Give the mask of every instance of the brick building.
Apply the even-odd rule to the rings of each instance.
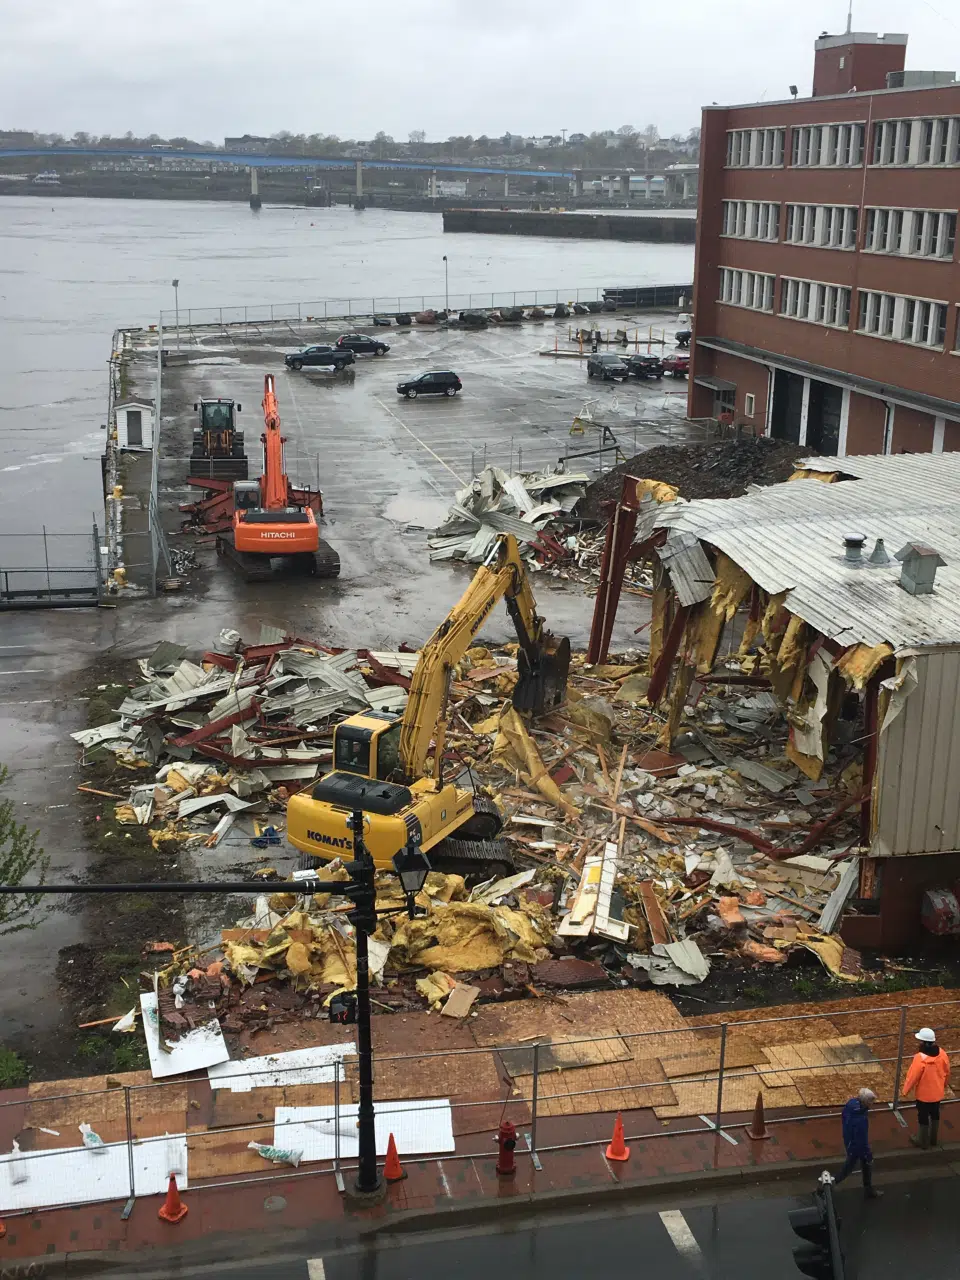
[[[960,86],[952,73],[905,71],[906,35],[849,32],[816,40],[812,98],[703,109],[695,285],[695,338],[688,404],[691,417],[710,417],[726,410],[746,429],[801,443],[822,454],[960,450],[960,271],[956,246],[957,212],[960,207]]]

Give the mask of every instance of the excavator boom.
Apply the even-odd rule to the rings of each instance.
[[[274,375],[266,374],[264,380],[264,397],[262,403],[264,415],[264,433],[262,437],[264,460],[264,469],[260,480],[262,507],[267,510],[281,510],[289,506],[289,482],[284,470],[284,458],[283,447],[285,440],[281,433],[280,416],[276,397]]]
[[[423,647],[411,681],[410,694],[403,718],[400,745],[400,762],[404,773],[412,779],[424,775],[431,739],[435,742],[434,758],[439,761],[442,756],[447,695],[453,669],[472,643],[499,600],[504,597],[519,640],[518,679],[512,701],[519,710],[540,714],[561,701],[565,691],[570,651],[567,639],[557,640],[543,628],[515,536],[502,534],[460,600]]]

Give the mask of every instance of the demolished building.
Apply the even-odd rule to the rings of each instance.
[[[681,733],[695,681],[724,680],[771,691],[790,725],[785,757],[805,778],[817,784],[838,734],[853,722],[862,755],[860,784],[843,797],[837,810],[859,809],[859,876],[841,933],[854,947],[897,948],[917,934],[924,891],[951,888],[960,871],[960,454],[805,458],[789,482],[754,490],[743,497],[686,502],[664,487],[641,503],[632,557],[647,556],[654,562],[649,701],[666,712],[659,745],[670,750]]]

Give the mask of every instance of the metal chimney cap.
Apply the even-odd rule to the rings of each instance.
[[[938,567],[946,567],[946,562],[935,549],[924,544],[913,542],[908,542],[894,556],[899,561],[904,562],[911,559],[917,558],[934,557]]]
[[[862,547],[868,536],[864,533],[845,533],[843,536],[843,545],[846,547]]]
[[[872,552],[869,558],[869,563],[878,566],[887,565],[891,563],[891,558],[887,552],[883,537],[877,538]]]

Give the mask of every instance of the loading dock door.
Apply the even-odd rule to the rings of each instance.
[[[843,391],[840,387],[811,379],[808,412],[806,444],[818,453],[827,456],[836,456],[839,448],[840,420]]]
[[[775,438],[799,443],[800,437],[804,379],[801,376],[777,369],[774,377],[773,400],[771,419],[771,435]]]

